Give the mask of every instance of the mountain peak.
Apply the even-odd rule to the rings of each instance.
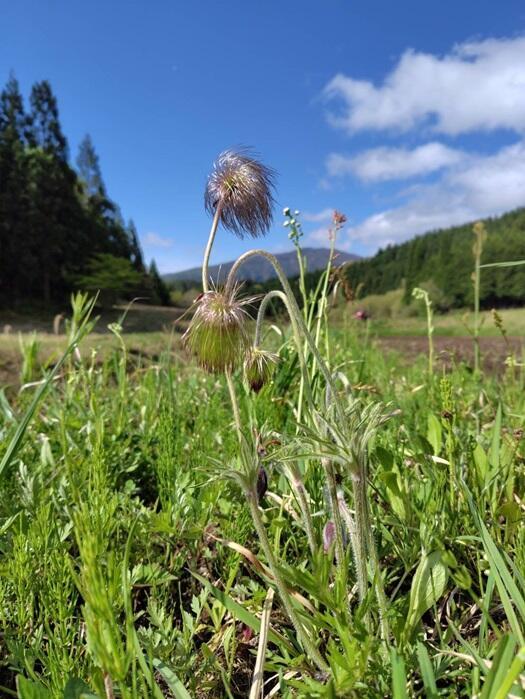
[[[248,259],[240,268],[238,276],[239,280],[248,280],[256,282],[264,282],[276,276],[271,264],[264,258],[259,256]],[[329,258],[330,250],[326,248],[317,248],[307,247],[302,249],[302,253],[306,261],[306,269],[310,272],[325,268]],[[298,276],[299,268],[296,251],[293,250],[275,254],[287,277]],[[201,267],[196,267],[184,271],[162,275],[167,284],[176,281],[192,281],[199,282],[201,278]],[[224,263],[210,266],[209,273],[214,281],[225,279],[235,261],[230,261]],[[361,259],[359,256],[342,251],[336,250],[335,264],[339,265]]]

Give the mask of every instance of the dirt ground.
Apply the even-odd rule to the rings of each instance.
[[[488,371],[500,373],[505,367],[505,359],[512,353],[521,362],[525,346],[522,338],[508,338],[508,344],[500,337],[481,337],[480,342],[480,350],[483,368]],[[474,357],[473,342],[472,337],[454,337],[434,336],[434,349],[437,365],[442,366],[450,366],[455,363],[464,362],[472,365]],[[426,337],[420,336],[390,336],[377,339],[377,341],[384,349],[398,352],[407,363],[414,360],[418,355],[428,353],[428,342]]]

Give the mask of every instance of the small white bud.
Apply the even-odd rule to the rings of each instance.
[[[283,215],[285,216],[289,216],[291,212],[289,207],[285,207],[283,210]]]

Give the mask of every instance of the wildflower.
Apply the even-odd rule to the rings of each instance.
[[[268,476],[266,470],[262,467],[260,467],[257,475],[256,490],[259,504],[264,497],[267,491],[268,487]]]
[[[201,366],[210,372],[219,372],[227,370],[233,370],[244,355],[249,346],[249,342],[245,326],[248,315],[245,306],[253,302],[254,298],[238,299],[238,289],[234,288],[231,293],[227,294],[221,290],[211,290],[200,295],[195,303],[196,309],[188,328],[183,336],[183,342],[189,351],[195,354]]]
[[[335,525],[333,521],[329,520],[326,523],[323,529],[323,549],[326,554],[335,542]]]
[[[227,150],[219,155],[208,178],[205,194],[205,209],[213,215],[220,206],[220,221],[224,227],[242,238],[246,232],[253,237],[258,237],[267,233],[272,221],[273,190],[274,171],[260,163],[244,150],[238,152]]]
[[[249,386],[254,392],[258,393],[265,384],[269,382],[274,367],[280,358],[275,354],[259,348],[252,347],[246,357],[244,364],[244,373],[246,381]]]
[[[347,220],[346,215],[336,210],[334,210],[332,218],[334,226],[339,230],[344,224]]]
[[[357,310],[354,314],[354,318],[358,320],[365,321],[369,319],[369,315],[367,311],[365,310]]]

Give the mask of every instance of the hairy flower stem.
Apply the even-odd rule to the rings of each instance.
[[[322,465],[325,471],[327,480],[331,512],[335,527],[335,549],[337,566],[341,571],[345,558],[345,554],[343,536],[343,531],[341,515],[338,503],[337,487],[336,476],[333,462],[327,458],[322,458]]]
[[[325,380],[333,395],[335,404],[341,420],[345,420],[344,410],[337,394],[333,378],[316,345],[310,333],[307,328],[303,317],[299,309],[291,287],[282,267],[275,256],[262,249],[254,249],[245,253],[238,258],[233,265],[229,273],[225,287],[225,293],[231,292],[235,283],[236,274],[242,264],[252,257],[260,256],[268,260],[273,266],[289,302],[289,310],[294,317],[295,321],[318,364],[320,368]]]
[[[262,327],[268,304],[273,298],[277,298],[281,300],[286,308],[291,322],[293,335],[297,350],[301,369],[301,381],[297,412],[297,422],[301,421],[303,396],[305,394],[310,406],[313,407],[313,399],[304,352],[302,346],[300,330],[295,318],[288,296],[282,290],[272,290],[265,295],[262,300],[258,310],[254,344],[256,348],[260,345],[262,332]]]
[[[283,302],[290,318],[295,343],[297,347],[302,377],[301,387],[306,385],[306,393],[309,403],[313,407],[313,401],[305,359],[301,347],[301,339],[300,332],[291,310],[288,298],[284,292],[279,290],[273,290],[264,295],[258,310],[254,342],[254,347],[260,347],[263,323],[268,305],[272,299],[277,298]],[[311,552],[314,554],[317,548],[311,516],[301,475],[296,467],[290,467],[290,480],[301,511],[303,522]],[[300,397],[298,405],[297,422],[300,423],[302,398]]]
[[[109,674],[110,673],[105,672],[104,675],[104,685],[106,697],[106,699],[114,699],[114,693],[112,680]]]
[[[310,658],[320,670],[324,672],[328,671],[328,666],[302,624],[294,607],[288,590],[279,570],[275,556],[269,542],[259,508],[256,493],[253,491],[246,491],[245,495],[260,543],[275,581],[282,603],[302,645]]]
[[[209,261],[215,237],[222,211],[222,203],[220,200],[217,204],[211,227],[209,236],[205,251],[202,270],[202,284],[203,292],[205,293],[209,291],[209,282],[208,275]]]
[[[243,440],[242,439],[242,426],[239,406],[231,372],[232,371],[226,370],[225,374],[231,401],[234,418],[239,441]]]
[[[353,491],[354,495],[355,521],[355,530],[356,534],[355,538],[354,555],[359,596],[362,603],[367,593],[368,587],[368,577],[366,561],[367,551],[367,543],[371,542],[371,533],[368,531],[369,525],[368,511],[366,497],[366,481],[363,477],[364,474],[360,471],[352,474]],[[368,613],[365,618],[366,627],[370,626]]]
[[[302,477],[297,467],[294,465],[289,469],[290,473],[290,479],[294,493],[297,499],[301,513],[304,527],[306,533],[309,546],[312,556],[316,553],[317,546],[310,509],[306,495],[306,491],[302,479]]]

